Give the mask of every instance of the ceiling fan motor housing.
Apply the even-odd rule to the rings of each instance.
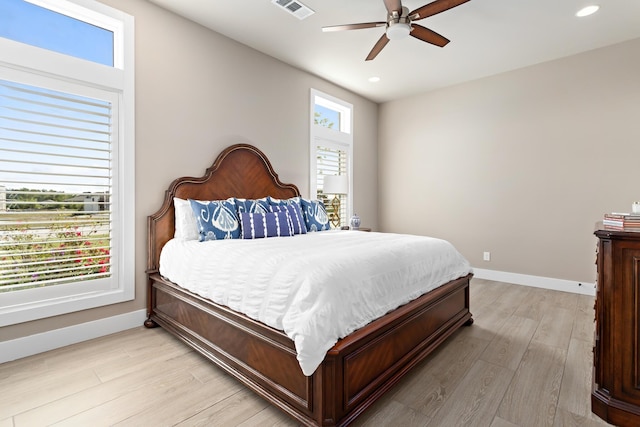
[[[398,11],[394,11],[388,15],[388,19],[386,33],[388,40],[396,40],[406,38],[409,34],[411,30],[411,22],[408,17],[409,11],[407,7],[402,7],[402,15],[398,15]]]

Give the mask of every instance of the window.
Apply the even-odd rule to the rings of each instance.
[[[134,299],[134,185],[134,157],[133,17],[91,0],[4,0],[0,5],[0,326],[27,321]]]
[[[348,225],[350,215],[352,211],[352,154],[353,136],[352,132],[353,114],[353,106],[341,100],[313,89],[311,89],[311,130],[310,189],[311,197],[323,200],[331,219],[334,227],[338,227]],[[323,187],[326,175],[342,175],[347,177],[348,185],[347,194],[325,194]],[[338,210],[332,202],[335,196],[340,201]]]
[[[108,17],[83,12],[82,7],[65,1],[59,2],[31,0],[4,0],[0,7],[1,15],[0,36],[5,38],[110,66],[114,66],[114,34],[119,32],[119,22]],[[77,19],[64,13],[82,16],[82,19]],[[33,31],[34,27],[38,27],[38,31]]]

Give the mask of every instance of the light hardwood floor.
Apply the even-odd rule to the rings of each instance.
[[[463,327],[410,374],[356,421],[355,426],[453,426],[524,427],[599,426],[608,425],[590,412],[593,326],[593,297],[477,279],[473,279],[471,287],[471,308],[476,322],[470,327]],[[54,426],[296,426],[294,422],[159,328],[148,330],[142,327],[0,365],[0,427]]]

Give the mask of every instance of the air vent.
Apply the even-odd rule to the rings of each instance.
[[[301,20],[305,19],[315,13],[315,12],[308,7],[296,0],[272,0],[272,3],[278,5],[289,13]]]

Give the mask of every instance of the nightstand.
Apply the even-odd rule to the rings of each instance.
[[[354,231],[358,231],[371,232],[372,230],[371,228],[363,227],[359,227],[358,229],[354,229]],[[352,229],[348,226],[343,226],[342,225],[341,230],[350,230]]]

